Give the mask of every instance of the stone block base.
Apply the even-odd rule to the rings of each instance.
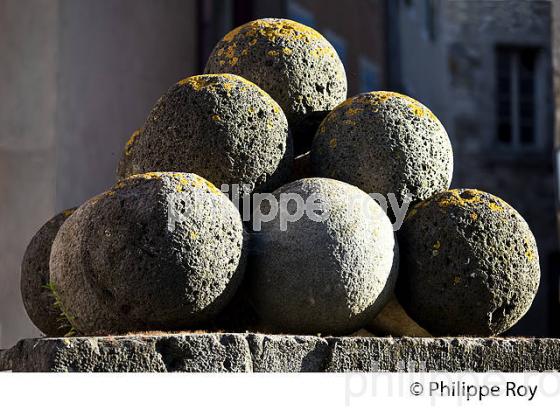
[[[392,371],[472,371],[479,372],[492,370],[507,372],[540,371],[560,371],[560,339],[514,338],[452,338],[330,337],[275,335],[243,333],[151,333],[124,336],[28,339],[22,340],[11,349],[0,351],[0,370],[11,370],[16,372],[351,372]]]

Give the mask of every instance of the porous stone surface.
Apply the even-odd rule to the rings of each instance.
[[[59,213],[43,225],[31,240],[26,250],[22,261],[20,286],[22,298],[27,314],[33,323],[47,336],[64,336],[72,328],[62,315],[60,309],[55,306],[55,298],[50,287],[50,274],[49,263],[52,244],[61,226],[76,209],[72,208]]]
[[[375,201],[357,188],[343,182],[324,178],[307,178],[288,184],[273,193],[281,209],[274,218],[262,223],[262,229],[254,234],[254,248],[251,258],[250,282],[252,299],[256,311],[264,323],[279,331],[309,334],[347,334],[360,328],[381,309],[388,299],[394,279],[393,270],[395,242],[391,224],[387,216]],[[299,210],[301,218],[293,218],[282,227],[282,221],[286,214],[296,215]],[[263,202],[262,215],[269,215],[268,201]],[[299,205],[294,198],[300,198]]]
[[[123,151],[120,158],[117,169],[117,180],[120,180],[135,174],[132,165],[131,161],[132,151],[134,148],[135,142],[141,133],[143,129],[139,129],[134,131],[127,142]]]
[[[446,191],[418,204],[410,210],[398,235],[401,253],[401,270],[396,288],[397,296],[407,313],[426,330],[435,335],[468,335],[485,336],[501,334],[515,324],[528,310],[538,289],[540,277],[539,259],[535,239],[527,224],[518,212],[502,200],[488,193],[469,189],[458,189]]]
[[[239,75],[255,83],[272,96],[281,106],[287,117],[294,135],[294,141],[297,153],[304,153],[309,149],[314,132],[320,120],[326,113],[344,100],[347,94],[347,81],[343,65],[333,46],[319,33],[311,28],[291,20],[267,18],[253,21],[239,27],[227,34],[216,46],[210,56],[205,69],[205,73],[231,73]]]
[[[28,339],[21,341],[10,350],[0,352],[0,370],[11,370],[15,372],[355,372],[390,371],[420,372],[433,371],[451,372],[462,371],[488,372],[560,371],[560,339],[508,338],[430,338],[330,337],[252,334],[254,333],[222,333],[192,334],[180,333],[176,334],[146,334],[111,337],[95,337]]]
[[[406,194],[410,194],[413,201],[425,199],[437,192],[450,188],[453,166],[452,147],[444,127],[428,108],[412,98],[393,92],[375,91],[350,98],[335,108],[322,122],[313,141],[311,156],[313,171],[317,176],[333,178],[355,185],[366,192],[383,194],[394,193],[400,204]]]
[[[222,184],[246,184],[241,193],[250,193],[254,190],[266,191],[273,190],[283,184],[290,177],[293,158],[293,148],[286,118],[279,106],[270,96],[254,84],[238,76],[228,74],[193,76],[180,81],[174,85],[159,99],[146,120],[143,130],[134,140],[127,157],[128,168],[124,170],[126,175],[157,171],[194,172],[221,188]]]
[[[75,211],[62,227],[53,244],[50,262],[51,275],[66,315],[76,330],[83,334],[111,334],[150,329],[167,330],[199,325],[215,317],[235,293],[244,273],[245,259],[244,231],[239,213],[231,201],[209,182],[194,174],[174,173],[152,173],[136,175],[121,181],[110,190],[91,199]]]

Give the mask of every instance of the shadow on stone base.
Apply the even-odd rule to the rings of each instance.
[[[0,370],[11,370],[15,372],[350,372],[397,371],[419,372],[426,371],[471,371],[480,372],[492,370],[506,372],[541,371],[560,371],[560,339],[512,338],[484,338],[332,337],[269,335],[249,333],[154,333],[111,337],[45,338],[22,340],[11,349],[0,352]]]

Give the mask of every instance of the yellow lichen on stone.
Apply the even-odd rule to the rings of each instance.
[[[189,181],[185,177],[185,183],[190,185],[195,188],[207,188],[211,193],[216,194],[220,194],[221,192],[210,182],[196,175],[192,175]]]
[[[230,74],[206,74],[202,75],[198,75],[189,77],[182,80],[178,82],[178,85],[183,86],[189,86],[196,91],[200,91],[202,89],[207,89],[214,90],[218,85],[225,89],[224,84],[225,82],[219,81],[224,79],[233,80],[232,75]]]
[[[529,261],[533,261],[535,257],[535,253],[533,252],[532,247],[530,241],[526,238],[523,239],[526,248],[525,255]]]
[[[256,91],[268,100],[272,100],[270,96],[253,83],[239,76],[222,72],[221,74],[207,74],[194,76],[186,78],[178,82],[178,85],[183,86],[188,86],[197,91],[206,90],[214,92],[221,90],[225,90],[229,96],[231,90],[237,87],[241,91],[245,91],[249,90]]]
[[[210,78],[205,75],[196,75],[198,76],[194,76],[183,79],[178,82],[178,85],[183,86],[189,86],[195,90],[198,91],[202,89],[203,87],[207,87],[209,83],[209,79]]]
[[[218,54],[221,58],[227,61],[228,61],[229,65],[233,67],[237,64],[238,60],[238,58],[236,52],[237,48],[237,44],[236,43],[232,43],[226,47],[218,50],[222,52]]]
[[[310,55],[316,58],[321,58],[325,56],[334,57],[334,49],[331,47],[326,46],[324,47],[319,47],[315,48],[310,51]]]
[[[489,209],[495,212],[500,212],[504,210],[504,208],[497,203],[495,202],[489,202],[488,205]]]
[[[125,146],[125,155],[128,156],[129,156],[134,143],[140,134],[141,133],[141,129],[139,129],[135,131],[134,132],[131,136],[127,142]]]
[[[273,121],[269,119],[266,123],[267,129],[269,129],[269,130],[274,128],[274,123]]]
[[[416,117],[420,117],[421,118],[425,116],[429,117],[432,121],[439,121],[435,115],[426,107],[422,104],[416,100],[406,95],[400,93],[389,91],[375,91],[368,93],[368,95],[374,97],[371,101],[371,104],[379,105],[384,103],[393,98],[399,98],[405,101],[408,107]]]
[[[230,80],[223,83],[223,88],[229,93],[234,88],[235,84]]]
[[[186,175],[179,173],[170,173],[169,175],[173,178],[176,183],[176,191],[181,192],[187,187],[193,184],[190,184],[189,180],[186,176]]]
[[[527,249],[525,253],[525,254],[529,261],[532,261],[534,258],[534,253],[531,249]]]
[[[439,240],[437,240],[433,245],[433,249],[439,250],[441,246],[441,244]]]
[[[458,285],[461,281],[461,278],[459,276],[455,276],[453,279],[453,283],[454,285]]]
[[[189,235],[191,240],[195,240],[199,238],[199,234],[198,233],[194,231],[190,231],[190,234]]]
[[[218,122],[222,121],[221,120],[221,117],[217,114],[213,114],[211,117],[213,121]]]
[[[345,113],[346,115],[347,116],[352,117],[357,115],[363,111],[363,109],[361,108],[348,108]]]
[[[284,19],[272,20],[262,19],[250,22],[233,30],[226,35],[222,40],[228,43],[232,43],[241,38],[251,38],[249,43],[253,46],[256,42],[251,44],[258,37],[264,38],[271,42],[275,42],[278,40],[299,41],[309,42],[313,40],[322,40],[323,38],[318,32],[311,28],[291,20]]]
[[[384,91],[374,91],[367,94],[367,95],[372,97],[374,98],[369,100],[370,104],[378,105],[383,104],[391,98],[401,95],[399,94],[394,92]]]
[[[128,178],[128,179],[132,180],[133,179],[147,179],[145,180],[154,179],[159,179],[165,173],[161,172],[157,172],[153,171],[155,172],[150,172],[138,174],[136,174]],[[117,186],[121,184],[125,185],[126,180],[124,180],[115,186]]]
[[[324,40],[322,36],[314,30],[299,23],[289,20],[284,19],[280,20],[271,20],[264,19],[252,21],[236,28],[225,35],[219,47],[216,51],[216,55],[220,57],[219,66],[229,65],[231,67],[237,66],[240,54],[244,56],[248,54],[248,49],[244,48],[239,52],[238,45],[242,44],[241,39],[250,39],[247,43],[249,47],[255,46],[259,38],[263,38],[269,43],[301,41],[309,44],[311,41]],[[292,49],[288,47],[283,47],[281,52],[285,55],[292,55]],[[274,57],[280,55],[280,51],[274,50],[269,50],[267,54]]]
[[[331,148],[334,149],[335,149],[337,145],[337,141],[336,138],[332,138],[329,142]]]
[[[415,116],[420,117],[421,117],[424,115],[424,111],[420,106],[414,105],[409,105],[410,110],[411,109]]]
[[[65,209],[62,213],[64,217],[68,217],[74,213],[74,210],[72,209],[67,209],[66,211]]]
[[[233,41],[235,38],[245,26],[246,25],[243,25],[235,28],[226,34],[223,39],[224,41],[229,42]]]
[[[472,221],[476,221],[478,218],[478,214],[475,212],[471,212],[470,214],[470,218]]]
[[[481,196],[482,192],[477,190],[469,189],[464,191],[460,195],[458,190],[451,190],[447,191],[446,195],[438,200],[438,205],[441,207],[446,207],[450,206],[463,207],[468,204],[473,204],[480,203],[482,200]],[[470,196],[468,198],[462,197],[465,193]]]
[[[211,193],[216,194],[221,192],[212,184],[199,176],[191,174],[192,175],[180,172],[148,172],[146,173],[133,175],[128,178],[121,181],[114,185],[111,191],[106,191],[105,195],[117,189],[124,188],[131,181],[141,179],[145,180],[160,179],[163,177],[170,177],[177,183],[175,187],[177,192],[182,192],[186,187],[203,188],[207,188]]]

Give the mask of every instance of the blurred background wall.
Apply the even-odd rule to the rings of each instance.
[[[559,333],[558,312],[558,245],[555,212],[556,199],[554,176],[553,135],[553,117],[554,113],[551,54],[551,1],[435,1],[410,0],[388,3],[397,9],[400,40],[400,86],[404,92],[422,101],[432,109],[445,125],[453,144],[455,165],[452,187],[474,187],[493,193],[512,205],[525,217],[538,242],[542,276],[539,293],[530,311],[509,333],[527,335],[550,335]]]
[[[405,92],[427,104],[445,124],[456,154],[454,187],[478,187],[498,195],[520,210],[531,226],[538,240],[543,277],[538,297],[527,316],[510,333],[532,335],[559,335],[558,248],[555,214],[551,35],[551,1],[415,0],[321,0],[22,0],[0,0],[0,347],[8,347],[20,338],[39,335],[24,311],[19,292],[19,267],[26,245],[37,229],[55,213],[78,204],[111,186],[120,151],[131,132],[140,127],[154,102],[171,84],[184,77],[201,72],[212,47],[230,28],[259,17],[287,17],[317,28],[334,45],[345,65],[349,81],[349,95],[382,88]]]
[[[55,213],[78,204],[113,185],[117,160],[126,141],[132,132],[141,126],[151,107],[162,93],[175,81],[197,72],[197,2],[181,0],[147,1],[123,0],[0,0],[0,308],[0,347],[10,346],[20,338],[39,334],[27,317],[22,304],[19,289],[20,263],[27,244],[38,228]]]

